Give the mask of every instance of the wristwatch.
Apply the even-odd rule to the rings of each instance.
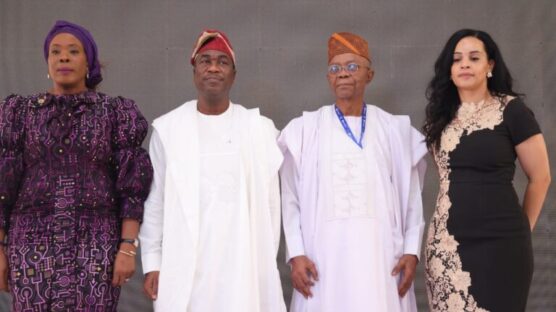
[[[122,243],[126,243],[131,244],[136,248],[140,247],[139,246],[139,240],[137,238],[133,239],[129,239],[123,238],[121,239],[120,240],[120,244]]]

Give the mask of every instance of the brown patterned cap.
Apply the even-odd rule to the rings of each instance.
[[[370,54],[367,41],[361,37],[352,33],[346,32],[341,32],[337,33],[333,33],[329,39],[328,44],[328,62],[332,61],[332,58],[338,55],[346,53],[351,53],[359,55],[365,58],[370,61]]]

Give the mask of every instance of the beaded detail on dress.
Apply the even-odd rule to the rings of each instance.
[[[447,224],[449,217],[449,211],[452,204],[448,194],[450,186],[450,153],[456,149],[462,136],[469,135],[475,131],[486,129],[493,129],[503,121],[503,112],[506,104],[513,98],[511,97],[494,98],[476,103],[462,103],[458,110],[456,116],[444,130],[441,137],[440,147],[438,151],[433,154],[438,167],[440,183],[435,212],[432,217],[428,233],[425,255],[427,293],[429,297],[430,311],[464,311],[487,312],[487,310],[480,307],[469,291],[472,281],[470,274],[462,269],[462,263],[457,248],[459,244],[448,231]]]

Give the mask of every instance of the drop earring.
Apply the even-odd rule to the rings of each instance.
[[[492,72],[490,70],[487,74],[487,78],[492,78],[493,76]]]
[[[89,77],[89,73],[86,74],[86,78],[88,81]]]
[[[50,80],[50,76],[48,72],[46,76],[48,80],[49,78]]]

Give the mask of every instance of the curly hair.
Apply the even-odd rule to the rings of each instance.
[[[468,37],[473,37],[482,41],[489,60],[494,62],[494,67],[492,71],[492,77],[487,80],[487,88],[492,96],[501,97],[505,95],[521,96],[512,90],[512,86],[513,80],[509,71],[505,64],[500,51],[497,45],[488,33],[479,30],[469,29],[463,29],[456,32],[450,37],[436,61],[434,68],[434,76],[428,85],[426,92],[427,103],[425,121],[422,129],[425,134],[425,141],[429,150],[438,150],[442,133],[444,129],[454,118],[461,103],[457,89],[451,78],[451,67],[453,63],[453,56],[455,48],[461,39]]]

